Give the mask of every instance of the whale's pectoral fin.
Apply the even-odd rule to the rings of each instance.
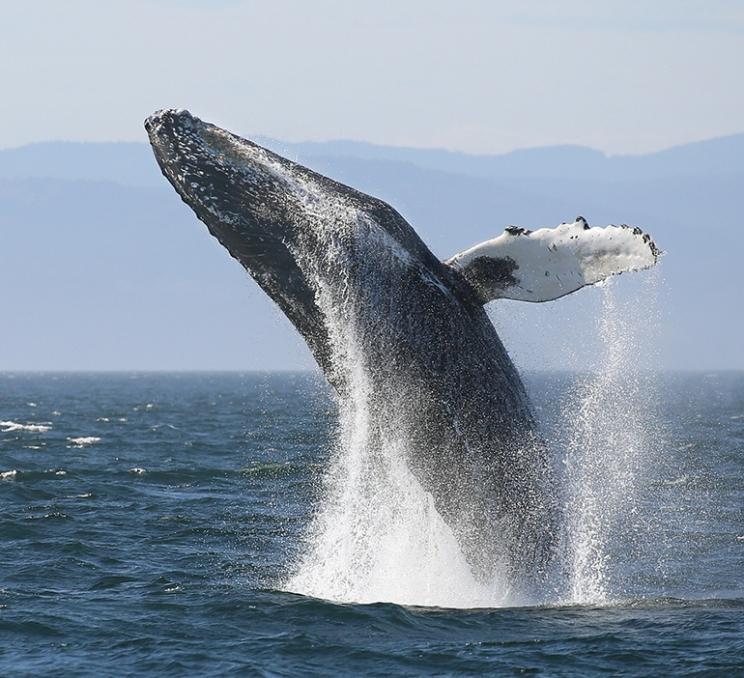
[[[586,286],[599,282],[612,275],[651,268],[662,254],[649,235],[635,227],[621,226],[591,227],[582,216],[572,223],[533,231],[511,226],[498,237],[475,246],[456,255],[446,262],[464,276],[484,303],[499,298],[536,302],[554,300]]]

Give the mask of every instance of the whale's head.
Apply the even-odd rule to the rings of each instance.
[[[414,288],[413,298],[426,298],[431,293],[448,295],[451,275],[392,206],[321,175],[219,127],[203,121],[180,108],[157,111],[144,122],[158,164],[166,178],[216,238],[272,298],[302,334],[331,382],[340,388],[331,363],[328,325],[319,304],[323,292],[334,286],[342,295],[352,279],[372,295],[378,287],[369,282],[383,280],[392,289]]]
[[[157,111],[145,120],[145,126],[157,161],[164,175],[210,231],[244,267],[278,305],[302,333],[321,364],[327,360],[327,338],[307,273],[300,265],[303,243],[297,234],[309,233],[306,204],[307,184],[313,180],[309,171],[221,128],[201,120],[181,108]]]
[[[281,167],[270,152],[217,126],[203,121],[182,109],[159,110],[145,120],[145,126],[157,161],[163,173],[184,200],[208,226],[210,231],[246,266],[254,256],[265,258],[267,245],[280,245],[287,235],[287,224],[292,220],[285,212],[291,195],[282,184]],[[237,233],[241,242],[234,241]]]
[[[209,230],[250,273],[278,303],[295,294],[302,279],[297,262],[301,247],[297,233],[307,234],[312,230],[308,225],[302,172],[311,172],[253,143],[215,125],[203,121],[182,109],[159,110],[145,120],[145,126],[157,161],[164,175]]]

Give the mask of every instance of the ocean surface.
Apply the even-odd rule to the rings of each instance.
[[[744,373],[644,375],[631,389],[587,375],[534,373],[525,378],[546,436],[554,442],[572,532],[565,549],[566,586],[526,605],[475,590],[460,565],[442,571],[432,559],[390,558],[355,603],[357,572],[343,562],[310,562],[313,518],[326,501],[324,475],[339,449],[336,405],[322,380],[314,374],[1,374],[0,379],[0,676],[238,675],[578,675],[744,675]],[[383,534],[347,535],[389,549]],[[456,562],[456,554],[442,554],[443,563]]]

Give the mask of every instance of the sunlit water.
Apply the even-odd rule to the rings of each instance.
[[[649,447],[638,431],[654,436],[652,464],[631,464],[634,482],[626,494],[631,511],[617,513],[626,496],[614,486],[606,496],[598,458],[585,483],[567,487],[565,502],[590,507],[582,516],[598,530],[575,525],[576,535],[604,535],[597,541],[577,539],[576,571],[590,575],[572,579],[568,596],[599,598],[584,605],[559,601],[545,608],[446,609],[394,604],[338,604],[281,590],[306,552],[309,523],[328,487],[322,476],[336,448],[337,418],[334,402],[320,378],[306,375],[4,375],[0,385],[0,531],[3,547],[0,556],[0,675],[119,675],[127,673],[220,675],[247,669],[274,674],[346,672],[376,674],[513,672],[520,669],[558,676],[600,670],[640,674],[744,671],[744,401],[744,374],[634,376],[637,393],[654,388],[653,430],[617,432],[622,441]],[[532,373],[525,376],[544,429],[565,436],[565,402],[591,404],[598,375]],[[379,545],[388,564],[363,585],[394,596],[441,595],[411,579],[398,583],[390,543]],[[462,562],[444,559],[442,563],[421,563],[422,570],[436,574],[431,585],[477,599]],[[592,427],[569,430],[566,450],[576,458]],[[429,557],[430,535],[408,547]]]

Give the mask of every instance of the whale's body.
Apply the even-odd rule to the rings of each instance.
[[[538,301],[557,297],[611,274],[651,266],[658,254],[649,237],[626,228],[590,229],[584,221],[531,233],[518,228],[442,263],[433,255],[407,222],[388,204],[329,179],[217,127],[198,120],[185,111],[168,110],[156,113],[145,123],[160,167],[182,198],[285,313],[304,338],[328,380],[342,399],[348,397],[354,371],[363,371],[372,439],[405,441],[405,462],[457,539],[476,576],[487,579],[497,563],[506,564],[515,582],[544,577],[556,539],[559,514],[552,485],[550,460],[535,431],[535,423],[522,382],[482,305],[499,296]],[[395,431],[388,427],[394,413]]]

